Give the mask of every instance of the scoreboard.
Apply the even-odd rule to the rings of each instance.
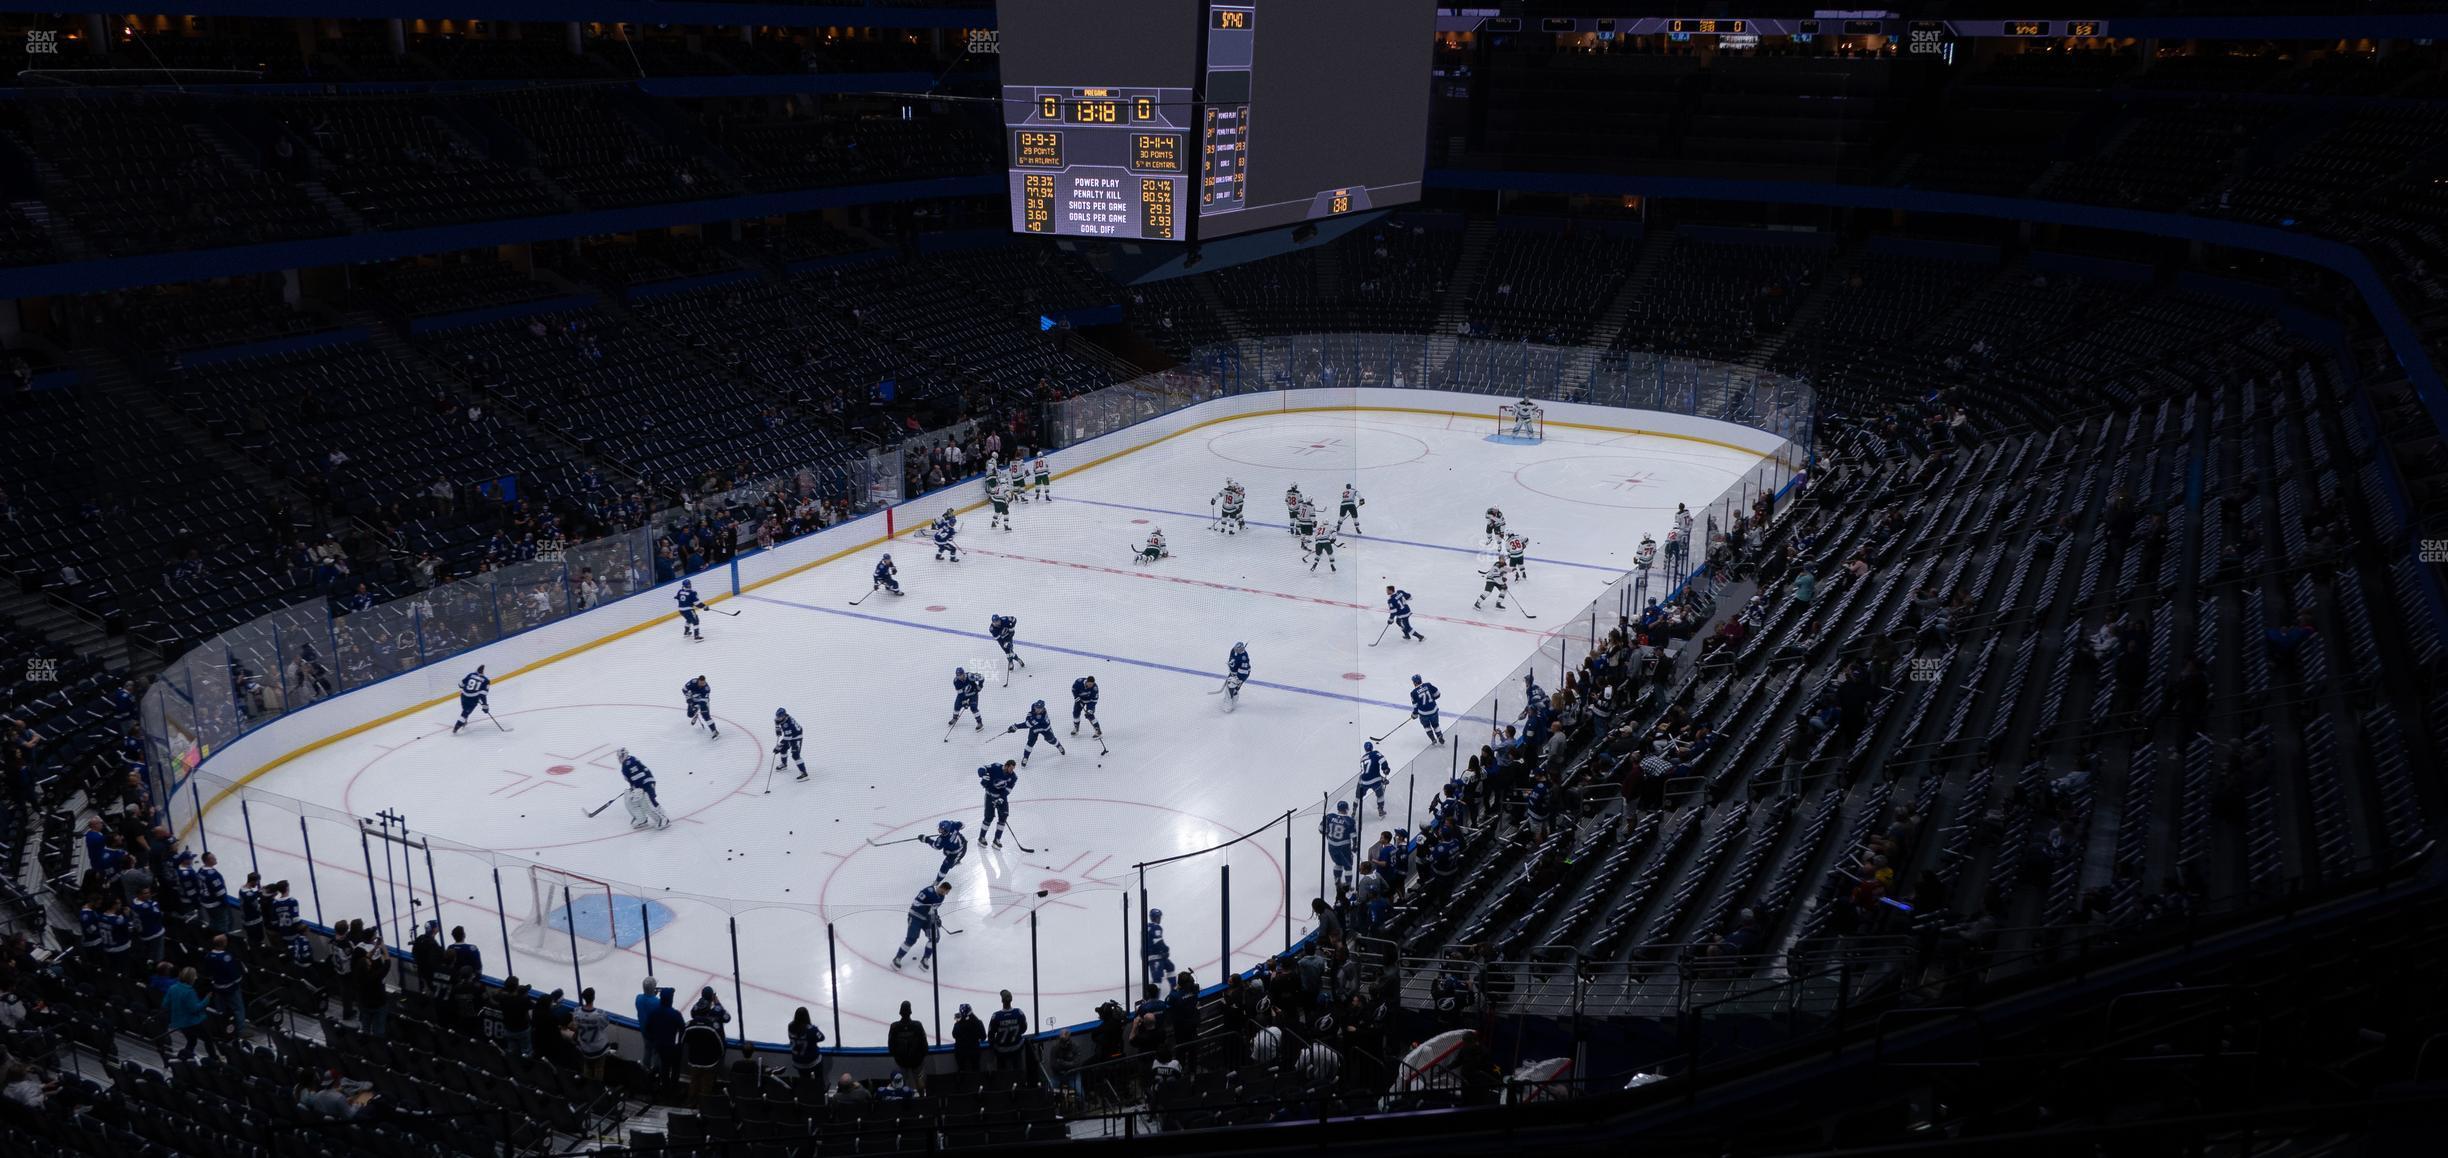
[[[1015,232],[1118,240],[1187,241],[1238,234],[1417,200],[1425,155],[1436,0],[999,0],[999,58],[1013,228]]]

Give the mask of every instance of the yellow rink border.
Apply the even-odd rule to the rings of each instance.
[[[1489,415],[1463,411],[1405,407],[1342,405],[1280,408],[1217,416],[1057,472],[1055,478],[1066,477],[1159,445],[1197,430],[1242,419],[1293,414],[1342,413],[1390,413],[1487,420]],[[453,702],[457,693],[447,693],[311,741],[270,760],[218,790],[178,832],[183,841],[214,807],[263,775],[325,747],[426,710]],[[568,648],[505,673],[491,681],[498,684],[677,619],[676,610]],[[1636,428],[1556,421],[1547,424],[1563,428],[1687,441],[1758,456],[1763,461],[1775,458],[1746,447],[1702,436]],[[741,595],[893,541],[891,536],[877,536],[743,586]],[[962,515],[982,508],[987,504],[982,500],[952,508]],[[735,596],[724,594],[703,600],[709,605]],[[191,776],[203,774],[201,762]],[[1777,459],[1791,469],[1795,463]]]

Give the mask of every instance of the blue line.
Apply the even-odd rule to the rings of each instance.
[[[1057,501],[1193,519],[1198,518],[1197,513],[1102,501],[1065,497]],[[1386,543],[1467,554],[1477,556],[1485,553],[1480,549],[1364,535],[1360,538],[1367,542]],[[1628,568],[1531,556],[1526,556],[1527,560],[1550,565],[1593,570],[1613,575],[1626,574]],[[1249,520],[1246,525],[1275,529],[1287,529],[1289,525]]]
[[[931,624],[903,620],[845,609],[812,605],[750,594],[738,598],[895,626],[912,628],[965,638],[993,642],[987,634]],[[1217,673],[1162,663],[1036,642],[1027,645],[1037,650],[1126,664],[1204,679],[1222,679]],[[1252,679],[1247,685],[1291,692],[1410,713],[1409,703],[1395,704],[1336,692]],[[1493,724],[1492,718],[1452,715],[1448,719]]]

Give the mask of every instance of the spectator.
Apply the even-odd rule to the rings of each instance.
[[[1024,1071],[1026,1060],[1025,1040],[1028,1030],[1026,1015],[1014,1007],[1012,994],[1008,989],[999,992],[1001,1007],[988,1018],[988,1040],[993,1049],[996,1071],[1019,1073]]]
[[[178,1045],[177,1061],[192,1061],[196,1046],[201,1042],[208,1057],[218,1061],[218,1051],[211,1039],[211,1013],[204,999],[195,988],[198,973],[191,967],[180,972],[164,992],[163,1003],[167,1018],[168,1039]]]
[[[1075,1099],[1085,1098],[1081,1071],[1093,1061],[1092,1052],[1085,1043],[1075,1038],[1070,1028],[1063,1028],[1056,1039],[1048,1044],[1043,1060],[1046,1072],[1053,1082],[1069,1090]]]
[[[689,1017],[690,1022],[702,1020],[711,1024],[720,1032],[727,1031],[731,1016],[721,1003],[713,986],[702,986],[700,997],[690,1010]]]
[[[692,1104],[702,1104],[707,1094],[711,1092],[720,1073],[726,1046],[722,1030],[701,1005],[692,1015],[682,1034],[679,1049],[689,1074],[689,1091]]]
[[[876,1092],[878,1100],[888,1102],[908,1102],[914,1100],[919,1092],[908,1083],[904,1071],[895,1070],[891,1075],[886,1085]]]
[[[358,991],[359,1023],[362,1030],[370,1036],[381,1037],[386,1035],[392,1000],[388,979],[392,966],[391,958],[377,930],[372,936],[366,951],[359,958],[354,981]]]
[[[303,1071],[296,1087],[298,1108],[311,1119],[347,1121],[357,1118],[369,1107],[374,1096],[370,1084],[346,1079],[334,1068],[319,1073],[310,1069]]]
[[[903,1071],[919,1073],[923,1084],[923,1068],[929,1043],[929,1037],[924,1027],[913,1019],[909,1002],[905,1001],[900,1004],[898,1018],[888,1027],[887,1038],[888,1053]]]
[[[572,1043],[579,1060],[580,1073],[586,1078],[600,1080],[604,1074],[607,1057],[611,1050],[609,1015],[595,1005],[596,990],[590,987],[581,990],[579,1006],[572,1018]]]
[[[850,1074],[846,1072],[839,1077],[830,1099],[835,1106],[857,1109],[871,1104],[874,1100],[873,1093]]]
[[[233,951],[227,934],[217,934],[212,938],[210,951],[205,956],[204,973],[209,990],[208,1001],[215,1012],[230,1019],[232,1034],[242,1037],[246,1033],[247,1019],[243,984],[248,968]]]
[[[955,1067],[959,1072],[974,1073],[981,1071],[982,1049],[986,1035],[985,1023],[974,1014],[971,1005],[963,1003],[958,1006],[952,1029]]]
[[[797,1007],[786,1036],[791,1061],[805,1089],[817,1090],[822,1088],[827,1064],[821,1048],[827,1037],[813,1021],[807,1007]]]
[[[0,1097],[29,1109],[39,1110],[45,1107],[51,1095],[59,1089],[58,1081],[43,1078],[24,1063],[10,1063],[7,1068],[4,1079],[0,1079]]]
[[[653,1073],[661,1080],[667,1081],[679,1073],[682,1034],[685,1027],[684,1019],[672,1003],[673,990],[665,986],[652,994],[653,1003],[646,1018],[641,1022],[642,1036]]]

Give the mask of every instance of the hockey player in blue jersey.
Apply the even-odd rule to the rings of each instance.
[[[941,933],[940,909],[953,887],[951,882],[939,880],[918,892],[908,911],[908,924],[905,939],[893,958],[892,967],[899,970],[908,951],[923,936],[928,942],[919,959],[920,968],[930,968]]]
[[[694,727],[701,720],[708,729],[710,738],[719,739],[719,729],[710,710],[711,685],[705,676],[700,675],[683,684],[683,692],[689,721]]]
[[[1142,952],[1146,973],[1146,983],[1152,985],[1166,985],[1175,971],[1162,925],[1163,913],[1158,909],[1149,909],[1142,931]]]
[[[982,675],[957,666],[953,683],[956,696],[953,712],[947,723],[947,743],[950,729],[957,724],[958,715],[966,709],[973,717],[976,730],[982,731],[982,716],[979,711],[980,694],[985,682]]]
[[[621,774],[628,787],[624,795],[624,802],[631,817],[633,828],[653,827],[658,829],[667,828],[671,822],[660,806],[653,774],[641,761],[622,748],[615,750]]]
[[[1067,756],[1067,751],[1052,731],[1049,713],[1043,700],[1033,702],[1026,718],[1021,722],[1008,726],[1005,734],[1026,729],[1027,737],[1021,764],[1026,765],[1036,743],[1041,736],[1059,752]]]
[[[484,710],[489,717],[489,690],[490,682],[483,665],[478,665],[475,670],[462,678],[459,685],[460,715],[452,730],[454,734],[461,730],[476,711]]]
[[[1412,615],[1411,594],[1388,584],[1386,591],[1386,604],[1388,612],[1388,621],[1401,629],[1404,638],[1408,640],[1424,640],[1424,633],[1415,631],[1410,622]]]
[[[682,620],[684,638],[703,641],[699,609],[702,603],[690,580],[682,579],[674,596]]]
[[[1360,772],[1354,796],[1354,804],[1363,803],[1373,792],[1377,803],[1377,815],[1381,818],[1386,815],[1385,792],[1390,766],[1385,756],[1377,750],[1374,743],[1364,741]]]
[[[1227,712],[1236,710],[1239,690],[1248,681],[1251,671],[1251,661],[1244,642],[1236,642],[1228,656],[1227,673],[1222,691],[1226,694]]]
[[[1074,681],[1071,690],[1073,701],[1071,734],[1077,736],[1083,715],[1093,730],[1093,738],[1101,739],[1102,731],[1096,713],[1100,695],[1100,690],[1093,676],[1084,676]]]
[[[1024,669],[1028,666],[1024,660],[1017,656],[1015,650],[1017,618],[1009,615],[995,615],[990,617],[989,634],[1000,647],[1006,657],[1006,673],[1015,668]]]
[[[939,822],[937,832],[919,837],[921,843],[942,853],[943,859],[937,875],[938,882],[943,881],[965,856],[968,848],[967,838],[960,833],[961,825],[959,821],[946,819]]]
[[[1321,830],[1333,868],[1335,884],[1342,888],[1350,883],[1358,850],[1359,831],[1349,802],[1337,801],[1334,812],[1321,819]]]
[[[1002,829],[1008,822],[1009,797],[1017,783],[1016,761],[1006,759],[1002,764],[988,764],[977,769],[977,777],[985,795],[984,803],[985,809],[980,828],[980,840],[1000,849],[1002,843]]]
[[[948,508],[932,525],[932,537],[935,548],[935,558],[939,561],[944,560],[949,553],[950,561],[959,562],[959,550],[955,541],[958,530],[958,521],[953,510]]]
[[[875,566],[873,573],[873,588],[881,589],[895,596],[905,595],[896,578],[898,569],[890,554],[886,552]]]
[[[1410,695],[1413,707],[1413,715],[1418,719],[1432,746],[1444,744],[1444,737],[1439,724],[1438,701],[1438,689],[1415,674],[1412,678]]]
[[[798,769],[797,781],[809,780],[809,773],[802,755],[803,729],[785,709],[777,708],[774,717],[775,742],[774,753],[776,770],[794,762]]]

